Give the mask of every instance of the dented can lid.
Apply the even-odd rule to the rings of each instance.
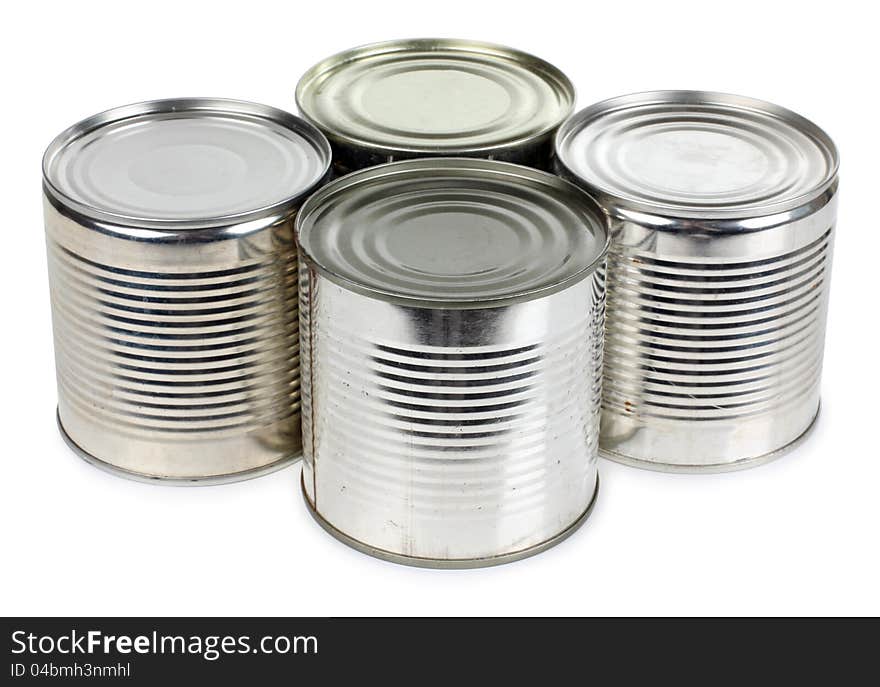
[[[592,105],[571,117],[556,133],[555,153],[562,172],[582,185],[608,208],[622,208],[666,216],[714,219],[767,215],[792,209],[814,200],[835,181],[838,165],[838,152],[827,134],[810,121],[789,110],[767,102],[736,95],[698,91],[655,91],[618,97]]]
[[[311,68],[298,83],[295,95],[300,112],[334,142],[357,146],[391,156],[489,154],[494,150],[513,147],[551,134],[572,111],[576,92],[568,78],[553,65],[526,53],[489,43],[450,39],[409,39],[368,45],[334,55]]]
[[[592,198],[572,184],[556,176],[510,163],[466,158],[428,158],[381,165],[342,177],[322,188],[305,203],[296,220],[301,262],[314,266],[320,273],[349,289],[375,297],[426,307],[465,308],[525,301],[558,291],[590,275],[603,259],[610,243],[604,214]]]
[[[327,174],[331,160],[330,144],[314,126],[287,112],[259,104],[227,99],[194,98],[151,101],[115,108],[84,120],[62,132],[50,145],[43,158],[44,189],[54,200],[88,218],[127,226],[183,229],[230,226],[284,212],[302,200]]]

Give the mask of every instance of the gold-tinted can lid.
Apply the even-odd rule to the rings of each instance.
[[[568,78],[553,65],[526,53],[498,45],[455,39],[413,39],[372,44],[340,53],[317,64],[302,77],[296,89],[296,100],[302,115],[324,132],[332,142],[360,148],[394,158],[424,155],[491,155],[492,151],[523,145],[551,134],[572,111],[576,92]]]

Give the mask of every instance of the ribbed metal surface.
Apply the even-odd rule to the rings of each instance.
[[[738,96],[701,92],[669,91],[624,96],[586,108],[563,126],[556,140],[560,171],[592,192],[610,215],[612,242],[609,257],[601,453],[621,462],[663,470],[714,471],[735,469],[761,463],[789,449],[812,425],[817,415],[837,201],[837,153],[828,135],[803,118],[778,106]]]
[[[301,200],[321,183],[330,168],[330,145],[314,127],[286,112],[242,101],[196,98],[144,102],[104,112],[75,124],[53,140],[43,159],[44,211],[58,387],[58,418],[63,436],[82,457],[99,467],[133,478],[213,482],[247,478],[286,465],[301,453],[297,264],[294,223]]]
[[[300,271],[304,462],[303,485],[313,513],[324,527],[350,545],[374,555],[409,564],[454,567],[494,564],[536,553],[566,536],[586,517],[596,492],[607,226],[600,210],[586,194],[555,176],[507,163],[444,158],[408,161],[361,171],[329,184],[306,202],[297,221]]]
[[[425,559],[454,560],[482,559],[514,553],[541,544],[572,525],[585,511],[595,490],[604,298],[604,269],[570,289],[541,300],[493,310],[434,311],[397,306],[347,291],[303,266],[302,302],[304,485],[316,513],[346,535],[380,551]],[[463,339],[455,346],[443,342],[444,335],[454,331],[505,331],[493,344]],[[419,321],[432,330],[426,337],[411,336]]]
[[[609,255],[609,293],[604,398],[607,440],[612,443],[631,430],[632,422],[672,428],[679,422],[721,423],[744,436],[748,423],[785,413],[805,402],[810,408],[786,437],[763,439],[767,443],[754,449],[756,457],[791,442],[808,427],[818,407],[818,386],[821,373],[832,237],[830,227],[820,238],[802,248],[771,258],[749,262],[712,263],[696,260],[663,260],[636,250],[613,248]],[[705,441],[700,449],[707,462],[721,460],[728,446],[703,434],[706,430],[717,433],[720,429],[694,425],[694,442]],[[677,456],[671,455],[664,458],[674,463]]]
[[[608,259],[615,276],[609,287],[609,306],[614,314],[609,323],[608,365],[605,376],[606,406],[609,410],[659,418],[736,420],[773,409],[805,394],[818,381],[824,328],[825,286],[829,254],[830,231],[812,245],[774,258],[752,262],[725,264],[663,261],[634,251],[612,250]]]
[[[290,220],[269,228],[263,241],[253,237],[240,241],[234,266],[194,264],[159,270],[135,270],[107,259],[93,260],[78,253],[63,225],[71,222],[47,204],[47,243],[55,336],[60,421],[80,448],[126,470],[148,475],[186,479],[225,475],[259,468],[299,452],[299,371],[296,257]]]

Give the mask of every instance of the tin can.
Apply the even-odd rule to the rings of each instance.
[[[611,218],[612,245],[608,262],[608,295],[601,454],[617,461],[658,470],[700,472],[725,471],[757,465],[782,454],[804,436],[817,417],[838,185],[838,157],[834,144],[820,128],[789,110],[755,99],[711,92],[661,91],[618,97],[592,106],[576,114],[559,130],[555,146],[561,173],[580,184],[597,198]]]
[[[333,148],[335,172],[340,175],[377,164],[428,156],[469,156],[513,162],[550,170],[554,132],[572,112],[576,93],[569,79],[557,68],[537,57],[503,46],[465,40],[443,39],[408,39],[371,44],[334,55],[313,66],[300,80],[296,89],[296,101],[302,115],[326,134]]]
[[[471,567],[501,563],[539,552],[569,535],[587,516],[597,491],[597,453],[604,300],[604,262],[609,238],[600,208],[574,185],[547,173],[496,161],[444,158],[398,162],[353,173],[328,185],[307,201],[298,219],[304,444],[303,491],[312,514],[332,535],[366,553],[397,562],[432,567]]]
[[[257,104],[221,99],[177,99],[146,102],[114,109],[86,119],[64,131],[50,145],[43,159],[44,208],[58,387],[58,421],[65,439],[79,454],[93,464],[124,476],[182,482],[243,479],[287,464],[301,453],[297,308],[297,268],[293,224],[300,201],[328,174],[330,146],[313,126],[288,113]]]

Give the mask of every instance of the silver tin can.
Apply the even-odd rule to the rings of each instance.
[[[492,161],[443,158],[400,162],[356,172],[324,187],[305,204],[296,224],[300,252],[301,340],[303,375],[303,489],[312,514],[334,536],[366,553],[398,562],[433,567],[472,567],[506,562],[541,551],[570,534],[587,516],[597,491],[597,453],[604,300],[604,262],[609,238],[601,211],[586,194],[558,177],[520,166]]]
[[[292,223],[302,199],[326,177],[330,162],[329,144],[313,126],[288,113],[261,105],[222,99],[177,99],[146,102],[106,111],[72,126],[53,140],[43,159],[44,207],[59,399],[58,418],[63,434],[74,450],[94,464],[129,477],[186,482],[243,479],[287,464],[301,453],[297,307],[297,265]]]
[[[806,119],[776,105],[750,98],[709,92],[661,91],[620,97],[591,106],[572,117],[557,133],[556,150],[560,172],[593,193],[612,219],[612,245],[608,261],[608,298],[601,454],[627,464],[669,471],[724,471],[752,466],[776,457],[804,436],[817,415],[837,197],[838,154],[828,135]]]
[[[295,93],[300,113],[324,132],[333,146],[335,171],[339,174],[387,162],[427,156],[468,156],[507,161],[550,170],[555,129],[572,113],[575,97],[574,85],[557,68],[537,57],[503,46],[466,40],[442,39],[410,39],[371,44],[334,55],[313,66],[300,80]]]

